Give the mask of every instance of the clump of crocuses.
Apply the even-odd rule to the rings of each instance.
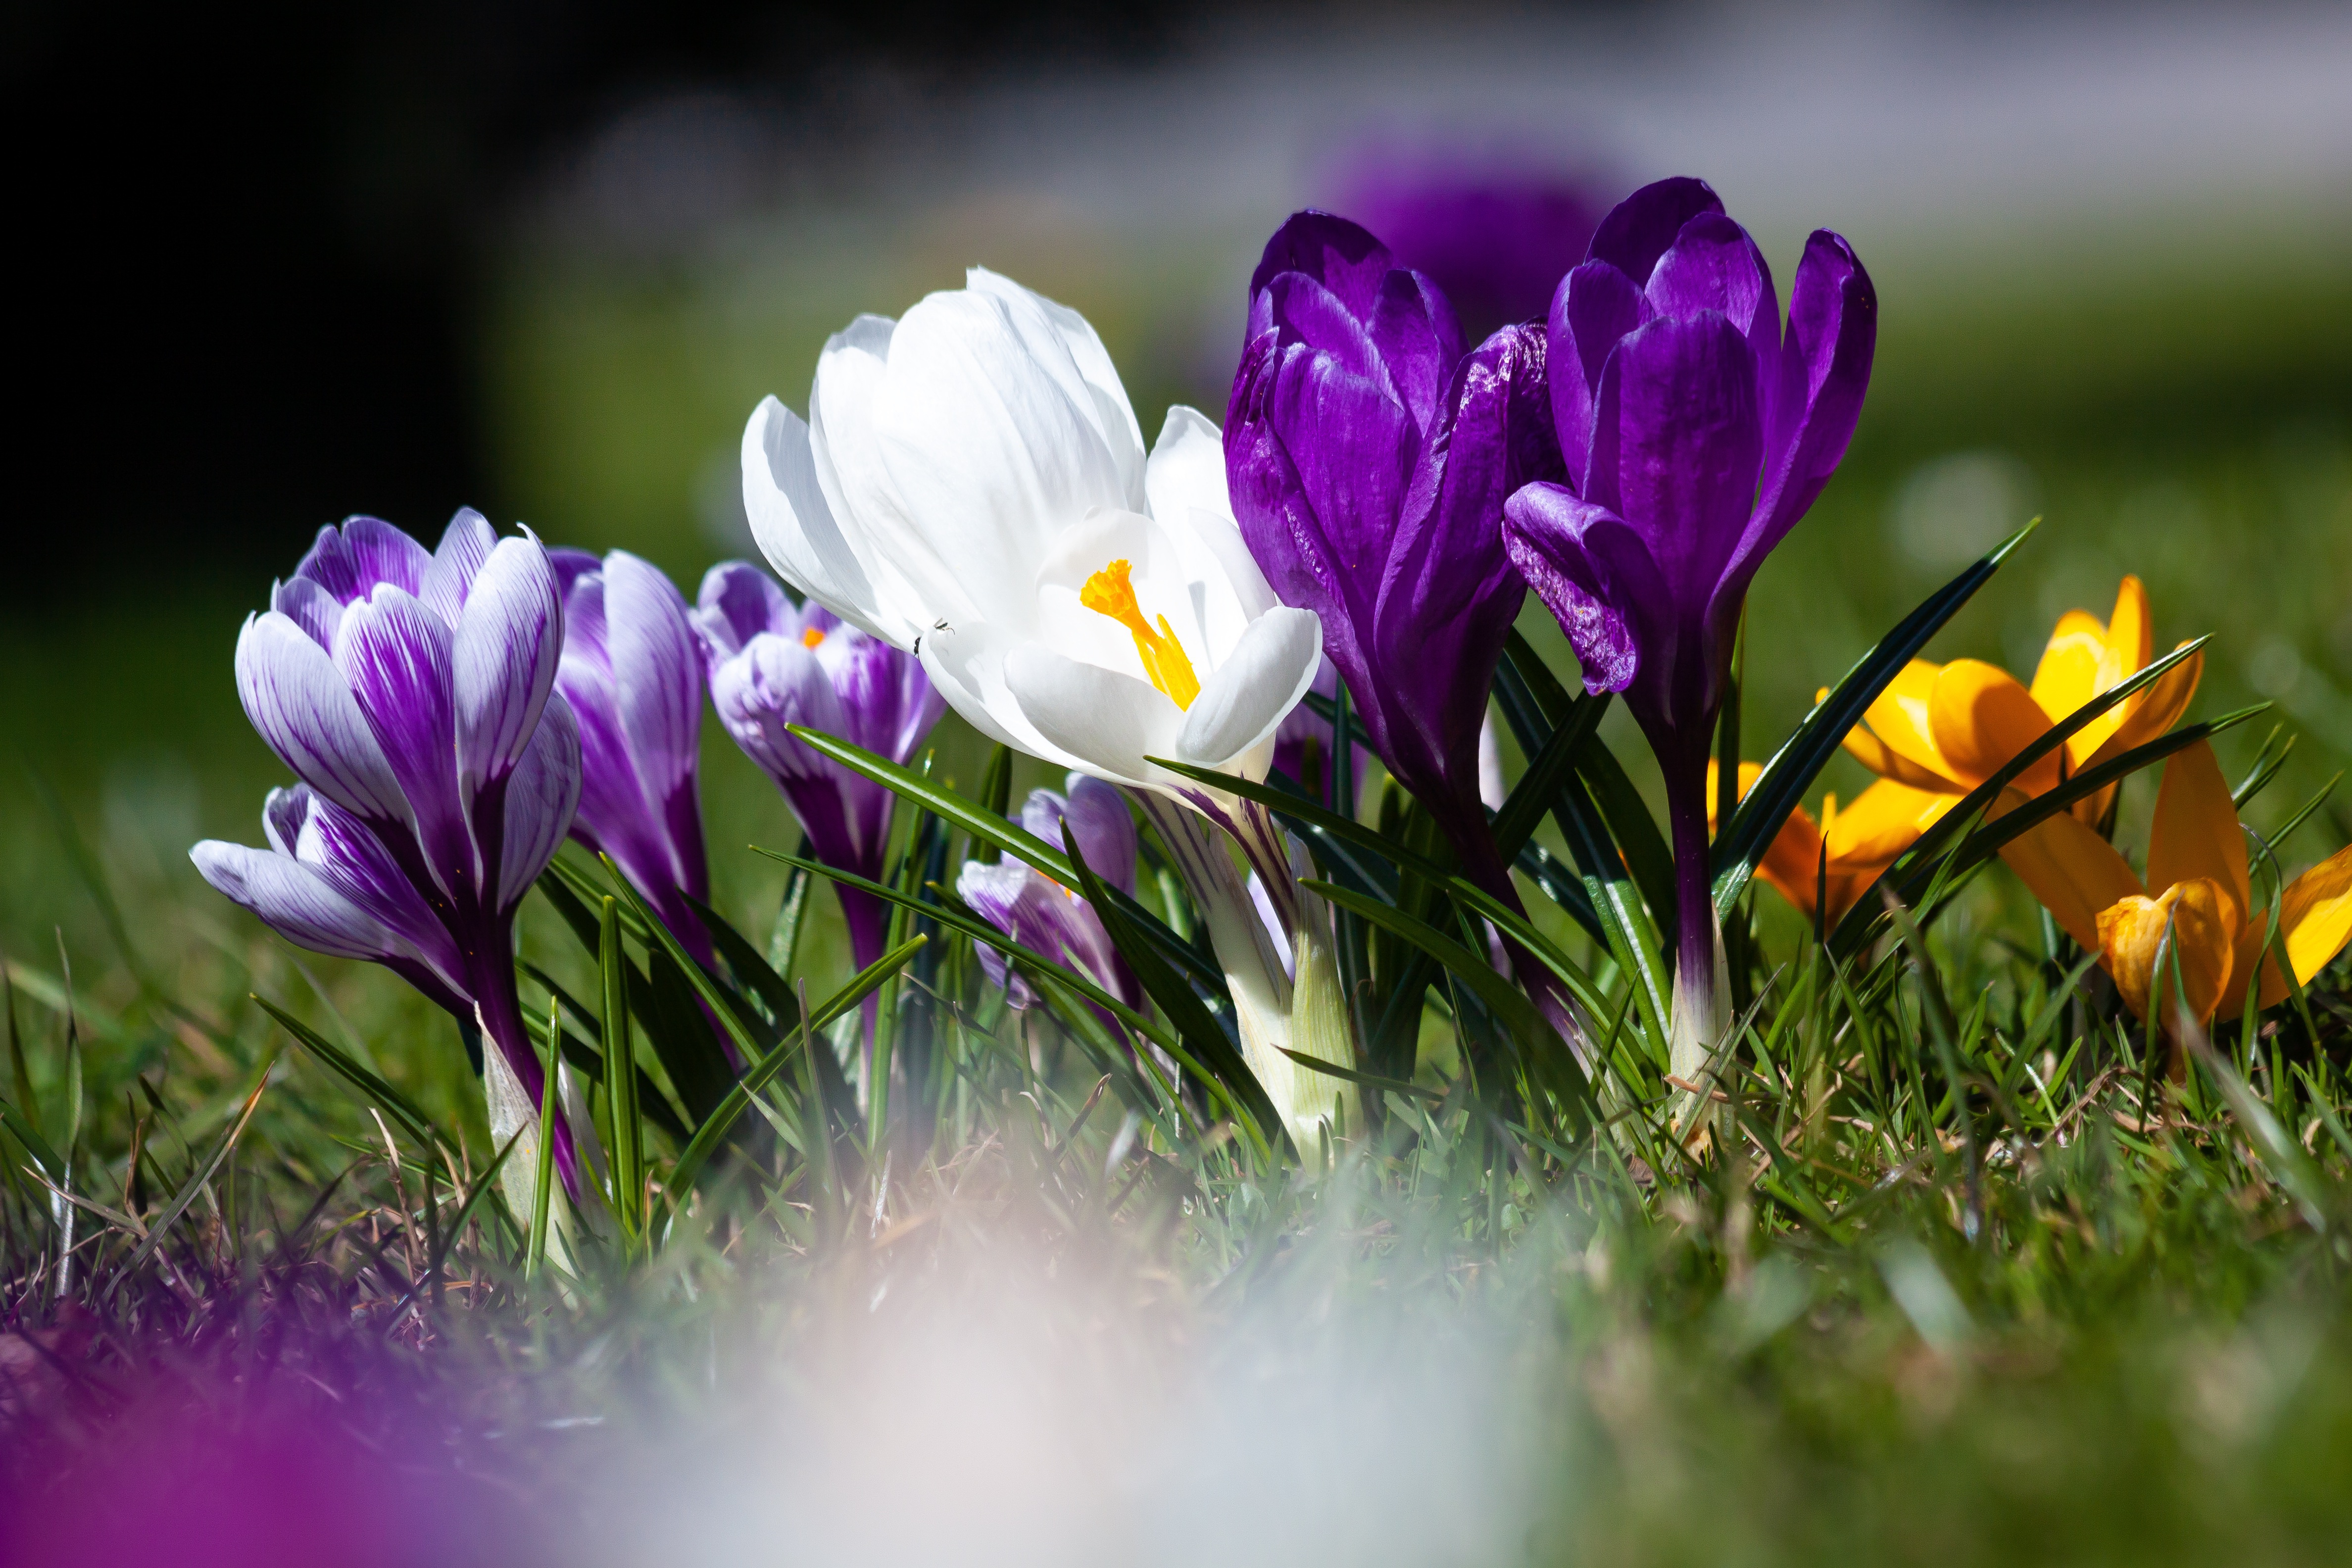
[[[1600,225],[1586,260],[1561,280],[1547,323],[1549,402],[1567,475],[1517,489],[1505,510],[1509,555],[1567,631],[1590,690],[1622,691],[1663,768],[1676,869],[1676,1069],[1692,1073],[1723,1026],[1708,860],[1706,769],[1747,591],[1764,558],[1804,514],[1842,459],[1860,413],[1874,350],[1877,303],[1869,278],[1845,239],[1825,230],[1811,235],[1795,276],[1785,337],[1774,284],[1761,253],[1703,181],[1671,178],[1636,191]]]
[[[555,569],[535,537],[499,539],[478,512],[460,510],[433,552],[391,524],[363,517],[323,529],[291,578],[272,586],[270,610],[247,619],[235,655],[239,696],[256,730],[300,782],[270,793],[263,815],[268,849],[206,840],[191,856],[206,880],[300,947],[384,963],[486,1039],[535,1115],[543,1079],[520,1009],[512,955],[514,910],[565,837],[581,792],[581,736],[572,708],[553,689],[565,631]],[[575,1152],[559,1113],[554,1155],[567,1187],[578,1194]]]

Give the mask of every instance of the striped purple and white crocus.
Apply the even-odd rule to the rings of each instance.
[[[898,764],[907,762],[946,707],[916,657],[866,634],[814,603],[796,607],[769,574],[743,562],[716,565],[705,575],[691,618],[701,642],[714,709],[730,734],[781,790],[820,861],[871,880],[882,879],[894,798],[891,792],[819,753],[787,731],[793,723],[839,737]],[[856,964],[862,968],[881,958],[887,938],[889,905],[868,894],[836,884]]]
[[[573,711],[553,690],[565,626],[554,568],[535,537],[499,538],[480,514],[460,510],[431,553],[399,528],[367,517],[324,528],[291,578],[273,585],[269,610],[247,619],[236,653],[236,681],[247,718],[299,782],[270,793],[263,811],[268,849],[206,840],[190,857],[210,884],[302,948],[383,963],[488,1040],[535,1118],[543,1078],[520,1009],[512,953],[514,909],[561,845],[581,794],[581,741]],[[559,1114],[554,1154],[567,1189],[579,1197],[578,1155]]]
[[[1088,977],[1133,1009],[1143,1006],[1139,983],[1115,947],[1088,900],[1019,860],[1007,858],[992,863],[968,860],[956,881],[957,895],[1009,939]],[[1138,834],[1126,802],[1115,785],[1073,772],[1063,793],[1041,788],[1031,793],[1019,814],[1024,830],[1066,854],[1072,837],[1087,865],[1106,885],[1131,896],[1135,888]],[[1027,980],[994,949],[983,944],[976,950],[988,980],[1004,990],[1011,1006],[1024,1009],[1036,999]]]
[[[581,737],[583,787],[570,835],[593,852],[609,855],[682,946],[707,967],[717,967],[710,939],[688,900],[707,904],[709,895],[708,863],[698,795],[698,746],[704,681],[702,651],[683,597],[666,574],[635,555],[616,550],[601,560],[584,552],[561,548],[549,552],[564,603],[564,643],[555,687],[577,718]]]

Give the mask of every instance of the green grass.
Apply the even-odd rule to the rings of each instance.
[[[1617,1130],[1595,1135],[1559,1105],[1528,1104],[1502,1137],[1465,1098],[1408,1104],[1321,1181],[1292,1177],[1223,1133],[1160,1135],[1074,1029],[996,1009],[951,942],[937,985],[953,1020],[926,1071],[937,1129],[717,1164],[692,1215],[639,1260],[529,1285],[492,1198],[449,1247],[444,1290],[416,1293],[421,1149],[404,1138],[398,1178],[352,1091],[247,999],[257,993],[383,1072],[455,1145],[433,1220],[449,1224],[491,1148],[451,1024],[380,972],[292,951],[201,887],[184,858],[195,837],[257,837],[260,795],[280,774],[237,713],[227,656],[259,584],[196,584],[158,605],[69,606],[0,626],[0,728],[30,767],[0,776],[0,921],[26,1075],[0,1093],[64,1146],[80,1082],[74,1192],[152,1226],[188,1197],[152,1256],[115,1281],[140,1243],[85,1212],[72,1285],[60,1286],[54,1208],[0,1137],[0,1332],[62,1335],[73,1373],[0,1386],[0,1479],[37,1486],[58,1454],[96,1464],[146,1386],[236,1431],[265,1395],[353,1435],[448,1510],[528,1531],[499,1561],[1011,1560],[1350,1558],[1380,1563],[2333,1563],[2352,1526],[2340,1479],[2352,1463],[2352,1142],[2346,968],[2254,1041],[2226,1027],[2174,1090],[2102,993],[2050,1013],[2054,974],[2024,902],[1997,868],[1930,931],[1925,975],[1895,943],[1835,991],[1791,917],[1759,889],[1748,984],[1764,1001],[1727,1077],[1745,1131],[1685,1161],[1660,1133],[1639,1063],[1606,1082]],[[1890,318],[1870,416],[1845,471],[1758,583],[1746,750],[1761,756],[1888,624],[1953,569],[1918,557],[1920,465],[1979,451],[2044,528],[1927,650],[2029,666],[2059,609],[2105,606],[2123,570],[2148,580],[2161,639],[2214,633],[2197,716],[2270,695],[2302,739],[2249,821],[2274,826],[2347,763],[2352,667],[2352,294],[2322,268],[2256,289],[2034,288]],[[682,576],[702,563],[680,500],[706,449],[728,450],[782,329],[712,356],[740,318],[570,279],[503,328],[513,504],[551,537],[645,547]],[[719,911],[763,946],[785,872],[746,847],[793,847],[781,800],[709,724],[703,784]],[[593,997],[596,966],[540,898],[524,906],[524,954]],[[800,955],[813,999],[847,979],[846,949],[828,917]],[[940,731],[938,773],[975,789],[988,752],[952,720]],[[1431,1007],[1420,1081],[1449,1090],[1455,1024]],[[2339,799],[2283,851],[2305,864],[2348,837]],[[2153,789],[2129,785],[2119,842],[2137,845]],[[2234,778],[2263,740],[2257,722],[2220,747]],[[1948,1057],[1929,1021],[1936,995],[1958,1016]],[[249,1124],[196,1184],[265,1073]],[[768,1110],[789,1123],[806,1105],[789,1079]],[[1639,749],[1612,720],[1601,733],[1639,775]]]

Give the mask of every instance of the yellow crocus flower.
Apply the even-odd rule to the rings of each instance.
[[[1879,874],[1958,800],[1956,795],[1921,790],[1888,780],[1879,780],[1842,809],[1834,793],[1826,795],[1820,820],[1801,805],[1794,809],[1759,864],[1758,875],[1810,920],[1815,917],[1817,894],[1824,888],[1822,852],[1827,846],[1825,925],[1833,926]],[[1759,763],[1740,763],[1738,791],[1743,800],[1762,771]],[[1707,783],[1710,835],[1714,832],[1718,764],[1709,762]]]
[[[2176,753],[2167,763],[2151,829],[2146,883],[2105,839],[2074,817],[2061,814],[2035,826],[2002,848],[2003,858],[2078,944],[2097,953],[2133,1014],[2145,1018],[2151,995],[2168,994],[2171,972],[2155,972],[2168,928],[2179,958],[2187,1009],[2199,1022],[2241,1010],[2269,934],[2269,910],[2253,907],[2245,843],[2230,790],[2209,742],[2199,742]],[[2297,984],[2307,983],[2352,941],[2352,847],[2306,871],[2285,889],[2280,910],[2283,947]],[[2287,980],[2273,954],[2265,964],[2257,1005],[2268,1007],[2287,994]]]
[[[1944,663],[1914,658],[1878,698],[1843,742],[1849,752],[1883,777],[1927,792],[1962,795],[1977,787],[2062,719],[2147,666],[2154,644],[2146,592],[2138,577],[2123,577],[2114,613],[2105,624],[2084,610],[2070,610],[2059,619],[2029,687],[1998,667],[1972,658]],[[2016,780],[2016,787],[2032,796],[2165,732],[2187,709],[2201,673],[2201,653],[2186,659],[2155,682],[2088,723]],[[2074,815],[2086,824],[2101,821],[2113,797],[2113,785],[2075,803]]]

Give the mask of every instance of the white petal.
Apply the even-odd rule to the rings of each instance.
[[[467,810],[482,785],[509,773],[523,752],[554,683],[563,643],[563,624],[553,569],[543,548],[533,538],[510,538],[498,543],[475,576],[456,625],[450,657],[459,795]]]
[[[1171,405],[1148,462],[1146,485],[1152,516],[1166,522],[1179,522],[1195,507],[1223,514],[1230,511],[1227,473],[1221,435],[1216,426],[1199,411],[1184,405]]]
[[[1220,767],[1269,740],[1284,717],[1301,700],[1313,682],[1321,656],[1322,637],[1319,620],[1312,611],[1281,606],[1254,621],[1186,712],[1174,757],[1198,765]]]
[[[1177,741],[1184,721],[1184,711],[1159,689],[1132,678],[1064,657],[1042,646],[1029,642],[1011,649],[1004,659],[1004,684],[1033,728],[1076,769],[1114,783],[1140,785],[1160,773],[1144,763],[1146,755],[1178,756]]]
[[[194,846],[190,858],[205,879],[221,893],[257,916],[286,938],[305,948],[336,956],[373,960],[394,956],[401,948],[390,931],[331,886],[316,871],[284,855],[209,839]]]
[[[1082,314],[984,268],[968,268],[967,288],[1013,302],[1017,320],[1033,309],[1055,331],[1090,395],[1097,427],[1119,473],[1125,508],[1140,511],[1145,504],[1145,463],[1139,425],[1115,367],[1098,336]]]
[[[788,581],[853,624],[901,647],[910,646],[914,629],[882,610],[872,581],[816,479],[810,426],[772,396],[763,400],[746,426],[741,453],[744,503],[754,536],[770,563]]]
[[[998,627],[981,623],[964,626],[938,628],[926,635],[919,649],[926,675],[947,704],[989,739],[1067,768],[1082,765],[1048,741],[1033,725],[1005,684],[1004,659],[1021,640]]]
[[[503,911],[515,906],[552,858],[572,825],[581,792],[581,746],[576,717],[561,695],[551,695],[523,755],[509,779],[503,814],[497,906]]]
[[[286,616],[271,612],[248,619],[240,635],[234,662],[240,696],[249,719],[267,743],[299,778],[351,811],[383,821],[400,821],[409,816],[408,803],[381,746],[362,712],[346,679],[328,652]]]

